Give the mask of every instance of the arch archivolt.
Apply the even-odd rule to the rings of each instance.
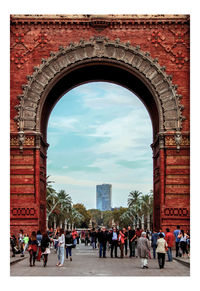
[[[149,53],[141,51],[139,46],[135,47],[131,46],[129,42],[125,43],[121,43],[118,39],[112,41],[105,37],[93,37],[88,41],[82,40],[78,43],[72,43],[66,48],[62,47],[56,52],[51,52],[49,59],[42,59],[41,65],[34,68],[34,72],[31,76],[27,76],[28,82],[22,86],[23,91],[22,95],[18,96],[20,103],[16,108],[18,110],[18,114],[15,118],[18,125],[19,132],[21,135],[27,132],[40,133],[40,116],[42,100],[45,91],[49,85],[62,76],[73,66],[90,61],[105,62],[114,62],[125,68],[129,69],[145,83],[151,91],[157,105],[159,114],[159,133],[172,132],[180,132],[183,118],[182,113],[183,107],[180,103],[181,96],[176,93],[177,86],[172,83],[172,76],[166,74],[165,67],[161,67],[156,59],[152,59]]]

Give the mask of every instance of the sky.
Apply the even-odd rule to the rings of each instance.
[[[71,196],[73,203],[83,203],[87,209],[96,208],[96,185],[104,183],[112,184],[112,207],[127,207],[127,201],[130,191],[134,190],[138,190],[145,194],[149,193],[153,186],[152,185],[153,176],[152,171],[152,151],[150,145],[152,142],[152,124],[148,113],[142,102],[130,91],[116,84],[104,82],[92,82],[79,86],[71,90],[60,99],[51,113],[48,125],[48,143],[50,144],[47,155],[47,172],[50,176],[50,180],[56,182],[51,185],[58,191],[64,189]]]

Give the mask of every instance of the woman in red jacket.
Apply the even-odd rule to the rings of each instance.
[[[121,230],[119,231],[118,240],[121,253],[121,258],[125,257],[124,256],[124,248],[125,240],[125,236]]]

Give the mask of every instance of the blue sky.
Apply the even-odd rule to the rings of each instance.
[[[87,209],[96,208],[96,185],[104,183],[112,184],[112,207],[127,206],[127,200],[129,192],[133,190],[139,190],[145,194],[149,192],[152,187],[153,176],[152,171],[152,152],[150,145],[152,142],[152,127],[150,117],[143,103],[130,91],[118,85],[105,82],[89,83],[76,87],[63,96],[55,106],[51,114],[48,125],[48,142],[50,145],[48,150],[47,169],[47,173],[51,176],[51,180],[56,181],[53,185],[56,190],[64,189],[72,198],[73,203],[83,203]]]

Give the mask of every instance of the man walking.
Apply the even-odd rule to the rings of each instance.
[[[153,249],[153,258],[156,259],[156,255],[157,241],[159,235],[158,234],[155,230],[154,228],[151,239],[151,245]]]
[[[166,228],[166,232],[165,239],[167,243],[168,247],[167,253],[168,257],[168,261],[171,262],[172,260],[172,252],[173,242],[174,238],[172,233],[171,233],[169,228]]]
[[[131,256],[135,257],[135,247],[136,235],[135,230],[132,230],[131,226],[128,226],[128,231],[129,247],[129,253],[130,251],[129,257],[133,257]]]
[[[178,237],[180,233],[180,225],[177,225],[177,229],[175,230],[174,231],[175,240],[176,248],[176,257],[180,256],[179,255],[179,246],[180,238],[178,238]]]
[[[101,258],[102,256],[102,252],[103,250],[103,258],[106,258],[106,247],[108,238],[107,235],[105,227],[102,227],[102,228],[98,236],[99,246],[99,258]]]
[[[90,235],[91,237],[91,244],[94,251],[95,247],[96,233],[95,228],[93,228]]]
[[[114,227],[112,232],[111,235],[110,239],[111,241],[111,258],[113,258],[113,249],[115,252],[115,258],[117,257],[117,253],[118,241],[118,233],[115,227]]]

